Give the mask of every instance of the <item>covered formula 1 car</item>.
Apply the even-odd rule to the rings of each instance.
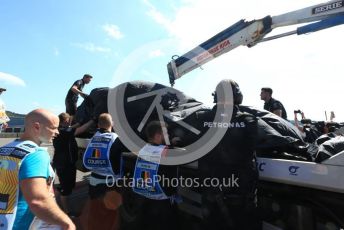
[[[320,147],[314,156],[309,153],[309,144],[305,143],[297,129],[281,118],[267,111],[261,111],[250,107],[239,105],[239,109],[257,117],[258,122],[257,143],[257,166],[260,178],[259,187],[259,210],[266,229],[322,229],[322,227],[329,225],[337,227],[342,226],[344,204],[340,203],[344,196],[344,185],[338,178],[344,171],[344,152],[338,152],[338,148],[328,157],[322,157],[322,161],[315,161],[317,154],[324,155],[324,148]],[[115,123],[121,123],[121,127],[115,124],[115,130],[120,137],[128,136],[122,140],[130,150],[132,143],[126,139],[135,134],[143,144],[147,141],[143,133],[144,127],[149,121],[162,119],[167,124],[170,140],[177,138],[173,144],[179,148],[183,148],[198,140],[208,132],[211,122],[215,120],[211,113],[212,109],[206,107],[200,102],[172,88],[159,84],[140,81],[142,82],[127,82],[115,88],[122,90],[121,94],[113,94],[108,90],[93,90],[98,91],[107,92],[108,105],[104,106],[103,96],[93,100],[88,108],[89,114],[98,114],[116,109],[113,115]],[[180,211],[187,221],[194,221],[206,218],[203,212],[202,191],[197,188],[180,188],[176,188],[183,201],[178,205]],[[144,198],[138,196],[129,189],[125,193],[123,206],[121,211],[124,225],[131,229],[136,229],[136,219],[142,211],[139,204],[144,204]],[[161,171],[183,176],[191,178],[199,177],[203,166],[199,158],[190,163],[176,166],[162,166]],[[125,175],[129,177],[133,176],[136,158],[136,154],[124,153],[124,161]],[[175,188],[164,188],[171,194],[175,192]],[[110,105],[112,96],[115,96],[115,105]],[[94,110],[95,107],[100,108],[99,104],[103,105],[100,110]],[[82,143],[83,139],[78,139],[78,144]],[[328,141],[334,138],[328,137]],[[299,226],[309,226],[305,228]]]
[[[167,123],[169,130],[170,139],[177,137],[177,146],[182,148],[198,139],[209,130],[209,123],[215,117],[209,117],[209,113],[212,109],[203,105],[203,103],[196,100],[173,88],[156,83],[141,81],[134,81],[123,84],[115,88],[124,88],[124,94],[120,95],[121,99],[116,95],[108,88],[97,88],[92,90],[89,96],[78,108],[76,116],[76,120],[82,124],[104,112],[109,112],[109,104],[113,111],[115,124],[115,129],[121,133],[124,127],[123,123],[127,123],[131,130],[139,137],[146,141],[143,132],[144,126],[152,120],[160,120]],[[251,114],[258,118],[258,136],[257,149],[261,152],[272,154],[278,154],[279,152],[294,151],[295,160],[299,154],[304,153],[307,145],[303,140],[301,133],[290,123],[274,114],[267,111],[247,106],[238,105],[241,111]],[[304,155],[305,160],[311,160],[308,155]],[[113,97],[113,100],[107,96]]]

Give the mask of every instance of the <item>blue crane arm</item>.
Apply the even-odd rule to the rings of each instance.
[[[295,34],[299,35],[317,31],[339,25],[344,24],[344,0],[335,0],[328,2],[312,6],[272,17],[268,16],[258,20],[249,21],[241,20],[214,36],[188,52],[181,56],[174,55],[171,60],[167,65],[170,83],[173,86],[176,79],[195,69],[221,55],[239,46],[244,46],[251,47],[258,43],[275,39]],[[311,23],[296,29],[296,30],[268,37],[265,36],[274,29],[278,27],[300,24],[301,23]]]

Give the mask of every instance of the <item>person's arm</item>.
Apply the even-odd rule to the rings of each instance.
[[[281,117],[282,117],[282,112],[283,106],[279,101],[275,100],[272,105],[272,113],[273,113]]]
[[[73,93],[78,94],[84,98],[87,97],[87,94],[84,93],[76,87],[79,87],[77,85],[73,85],[71,89]]]
[[[335,117],[334,111],[331,111],[330,116],[330,122],[333,122]]]
[[[294,113],[294,123],[298,130],[302,132],[304,132],[303,127],[301,127],[299,126],[299,122],[297,117],[297,113]],[[304,117],[303,113],[302,112],[302,117]]]
[[[119,174],[120,173],[121,161],[121,154],[124,152],[129,152],[129,150],[124,146],[119,137],[118,136],[112,145],[110,150],[110,154],[109,159],[113,170],[115,174]]]
[[[54,224],[59,225],[64,229],[71,230],[76,229],[72,221],[58,206],[54,199],[48,191],[48,187],[46,182],[46,178],[40,178],[30,178],[24,179],[20,181],[20,187],[24,197],[28,204],[31,211],[39,218],[46,222]]]
[[[75,127],[75,129],[79,127],[80,127],[80,123],[78,122],[69,127],[74,129]]]
[[[274,110],[273,109],[273,113],[281,117],[282,117],[282,110],[278,109]]]
[[[94,122],[92,119],[88,121],[88,122],[77,128],[76,129],[74,133],[74,136],[76,136],[82,133],[87,131],[94,123]]]
[[[82,90],[79,90],[78,87],[80,87],[82,85],[82,81],[81,80],[77,80],[79,81],[74,82],[73,86],[71,88],[72,92],[83,97],[84,98],[88,96],[88,95],[82,92]]]
[[[306,119],[304,112],[301,112],[301,117],[302,119]]]

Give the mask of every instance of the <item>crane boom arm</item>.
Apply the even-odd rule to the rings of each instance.
[[[168,72],[171,85],[173,86],[176,79],[195,69],[217,57],[241,45],[251,47],[260,42],[267,41],[278,38],[295,34],[299,35],[324,29],[339,25],[344,24],[344,0],[335,0],[329,2],[312,6],[272,17],[268,16],[258,20],[249,21],[241,20],[209,39],[190,51],[179,57],[171,60],[167,65]],[[269,37],[265,37],[269,32],[278,27],[300,24],[301,23],[310,23],[298,28],[294,31],[289,32]]]

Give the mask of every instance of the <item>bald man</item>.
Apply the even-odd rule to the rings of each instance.
[[[52,187],[51,185],[54,175],[50,163],[50,157],[45,148],[39,147],[43,143],[51,143],[53,139],[58,133],[59,120],[57,116],[50,112],[44,109],[36,109],[29,113],[25,118],[25,130],[20,139],[17,139],[10,143],[0,148],[0,226],[4,229],[28,229],[33,221],[35,216],[47,223],[61,226],[61,228],[70,230],[75,229],[75,226],[70,218],[59,208],[51,194]]]

